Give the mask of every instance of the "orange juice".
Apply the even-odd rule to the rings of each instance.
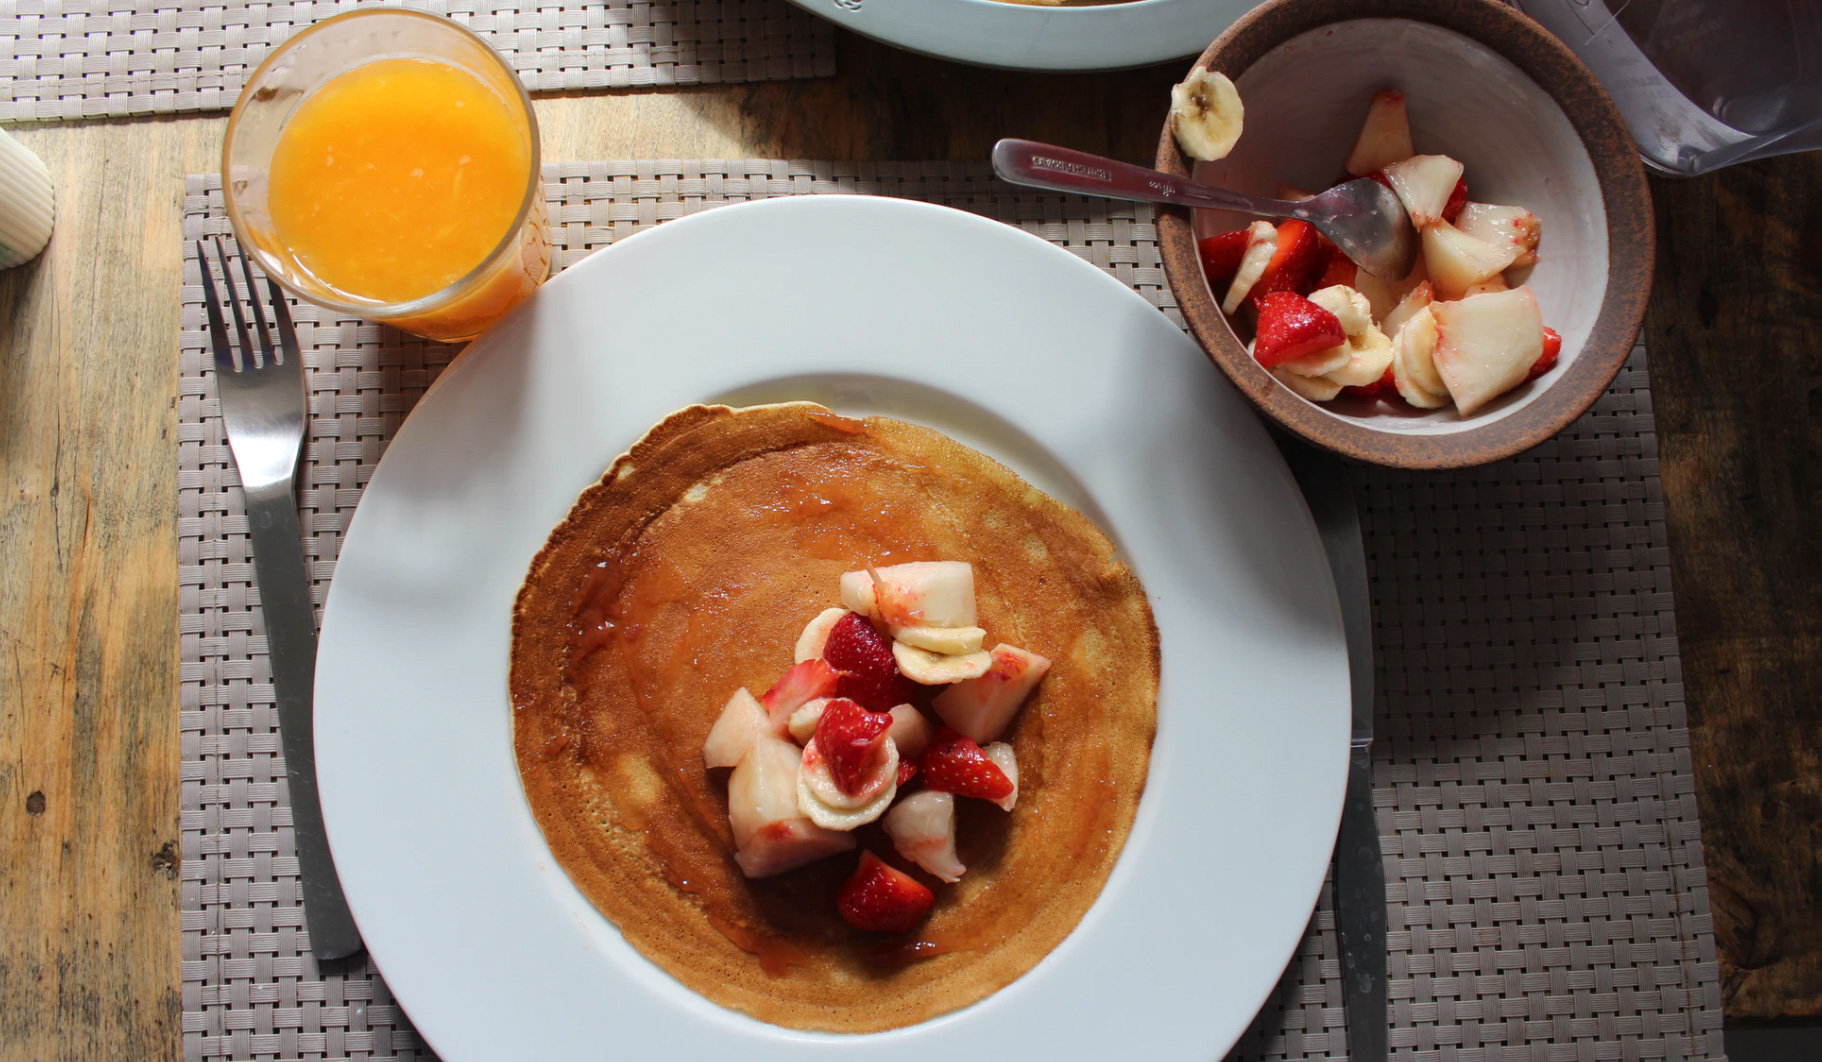
[[[371,62],[334,77],[302,102],[284,126],[271,161],[268,204],[276,234],[304,267],[329,287],[359,298],[397,304],[439,292],[481,264],[513,226],[525,192],[531,160],[523,122],[492,87],[459,67],[427,60],[399,57]]]

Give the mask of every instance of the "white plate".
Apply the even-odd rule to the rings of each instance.
[[[803,7],[856,32],[912,51],[981,65],[1030,70],[1089,70],[1126,68],[1200,54],[1210,42],[1256,3],[1252,0],[1142,0],[1085,7],[1046,7],[987,0],[792,0]]]
[[[1344,783],[1348,710],[1345,651],[1334,593],[1314,527],[1292,479],[1250,410],[1177,327],[1113,277],[1021,230],[949,209],[877,197],[801,197],[722,208],[664,224],[569,268],[444,372],[391,444],[350,526],[330,594],[317,669],[316,739],[324,809],[346,891],[369,948],[415,1025],[445,1061],[656,1057],[944,1059],[1019,1057],[1219,1058],[1257,1012],[1302,935],[1333,845]],[[569,882],[536,828],[515,769],[507,692],[510,607],[529,561],[584,487],[658,419],[690,402],[814,397],[845,413],[887,412],[939,428],[998,457],[1102,524],[1147,586],[1162,636],[1162,685],[1150,779],[1128,842],[1100,898],[1067,941],[1019,981],[976,1005],[916,1027],[862,1037],[784,1031],[707,1002],[642,958]]]

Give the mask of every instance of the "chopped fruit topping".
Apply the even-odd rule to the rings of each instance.
[[[792,665],[761,700],[767,712],[774,732],[781,734],[787,731],[790,718],[795,711],[810,701],[831,696],[836,690],[840,673],[825,660],[813,659]]]
[[[761,735],[731,774],[728,785],[730,824],[738,850],[736,859],[747,877],[763,877],[789,870],[854,846],[851,835],[822,829],[802,817],[797,795],[800,752],[788,741],[767,734]]]
[[[892,649],[898,668],[905,676],[922,685],[943,685],[977,677],[985,673],[991,664],[989,654],[983,651],[956,656],[930,652],[899,641],[894,643]]]
[[[817,825],[828,829],[848,831],[875,820],[885,812],[895,798],[902,760],[890,739],[886,737],[879,746],[882,751],[852,792],[844,791],[835,781],[828,759],[814,739],[803,749],[796,781],[798,810]]]
[[[1446,221],[1455,222],[1466,206],[1468,191],[1464,177],[1458,179],[1445,204],[1441,213],[1441,218]]]
[[[972,566],[964,562],[914,562],[842,574],[840,587],[841,599],[846,607],[892,627],[966,627],[976,624],[976,612]]]
[[[1541,228],[1538,218],[1528,210],[1518,207],[1476,203],[1468,203],[1454,223],[1465,233],[1496,246],[1502,246],[1509,243],[1517,248],[1517,254],[1512,263],[1512,267],[1522,267],[1536,264]]]
[[[1496,274],[1483,281],[1469,286],[1463,293],[1463,298],[1470,297],[1477,294],[1509,290],[1509,285],[1501,274]]]
[[[1346,334],[1335,315],[1297,294],[1287,291],[1273,293],[1260,301],[1254,356],[1263,367],[1271,368],[1314,352],[1324,351],[1346,342]]]
[[[889,714],[892,721],[887,733],[904,758],[913,760],[920,756],[930,740],[933,729],[920,711],[910,704],[900,704],[892,709]]]
[[[1457,302],[1440,303],[1432,307],[1438,333],[1434,356],[1435,367],[1463,416],[1470,413],[1523,381],[1543,352],[1543,326],[1537,302],[1529,288],[1521,287],[1507,291],[1480,295]]]
[[[1277,228],[1268,222],[1256,220],[1248,228],[1248,243],[1240,264],[1221,302],[1223,312],[1231,315],[1236,311],[1265,271],[1276,251]]]
[[[957,858],[955,844],[954,798],[950,793],[925,790],[905,798],[884,817],[883,826],[898,853],[941,880],[952,883],[960,879],[966,868]]]
[[[761,704],[743,686],[729,699],[710,731],[703,748],[704,764],[709,768],[736,766],[761,735],[773,733],[771,723]]]
[[[1316,280],[1312,282],[1311,290],[1340,285],[1355,287],[1359,271],[1358,266],[1336,247],[1331,250],[1329,258],[1322,272]]]
[[[1293,219],[1281,222],[1277,228],[1275,251],[1257,282],[1253,286],[1247,297],[1256,307],[1261,299],[1275,291],[1298,291],[1326,265],[1326,250],[1322,237],[1309,222]]]
[[[800,746],[808,744],[813,738],[823,712],[831,698],[819,698],[807,702],[792,713],[788,723],[788,730],[791,737]]]
[[[1528,372],[1527,379],[1535,379],[1543,375],[1556,365],[1559,355],[1562,342],[1560,335],[1546,326],[1543,331],[1542,353]]]
[[[1420,256],[1411,273],[1402,281],[1388,282],[1376,277],[1364,270],[1359,270],[1355,288],[1367,297],[1374,320],[1383,321],[1409,293],[1428,281],[1424,260]],[[1381,328],[1389,335],[1395,334],[1395,330]]]
[[[898,769],[896,785],[900,788],[904,787],[918,773],[918,764],[912,759],[901,759]]]
[[[1001,770],[1012,784],[1012,791],[1002,799],[993,801],[1004,810],[1011,811],[1016,805],[1018,790],[1019,773],[1014,749],[1010,744],[1003,742],[996,742],[984,747],[983,754]]]
[[[1442,155],[1419,155],[1387,166],[1384,171],[1416,227],[1421,230],[1439,222],[1457,182],[1463,177],[1463,165],[1455,160]]]
[[[1346,163],[1346,172],[1355,177],[1369,176],[1389,165],[1411,157],[1413,149],[1404,96],[1399,90],[1383,89],[1375,93],[1356,143]]]
[[[920,760],[920,769],[927,788],[994,801],[1002,800],[1013,791],[1013,785],[1002,770],[984,755],[980,745],[946,726],[938,729]]]
[[[828,761],[831,774],[841,792],[852,795],[858,792],[868,773],[876,768],[881,758],[892,719],[888,713],[870,712],[850,700],[838,698],[830,701],[825,707],[817,726],[812,743]]]
[[[872,711],[888,711],[891,707],[912,700],[917,686],[900,674],[892,652],[892,643],[861,615],[851,612],[836,622],[829,635],[824,650],[824,660],[843,673],[837,680],[836,693]]]
[[[842,885],[837,896],[838,911],[846,922],[855,928],[884,933],[902,933],[911,930],[927,915],[934,903],[934,895],[929,889],[908,875],[890,866],[870,851],[863,851],[857,869]]]
[[[849,612],[845,608],[829,608],[820,613],[806,626],[795,647],[795,661],[799,663],[822,657],[829,634],[836,622]]]
[[[1169,115],[1174,137],[1184,153],[1197,160],[1211,161],[1223,158],[1232,150],[1243,129],[1244,107],[1233,82],[1224,74],[1196,67],[1184,81],[1172,87]]]
[[[1437,331],[1433,312],[1437,304],[1430,304],[1413,315],[1400,330],[1395,341],[1394,372],[1398,391],[1408,402],[1419,408],[1439,408],[1448,403],[1447,387],[1436,372],[1433,360]]]
[[[1470,287],[1497,275],[1512,263],[1516,250],[1511,245],[1501,248],[1469,236],[1445,221],[1439,221],[1423,230],[1421,240],[1426,271],[1440,299],[1447,301],[1462,298]]]
[[[1281,367],[1270,370],[1272,376],[1277,379],[1297,395],[1311,401],[1322,402],[1331,400],[1341,393],[1341,386],[1324,377],[1310,377],[1287,371]]]
[[[1002,643],[991,651],[992,663],[987,673],[978,678],[955,684],[934,698],[933,708],[941,719],[957,732],[978,743],[994,741],[1004,731],[1026,699],[1052,665],[1048,658]]]
[[[1362,398],[1371,398],[1378,397],[1387,385],[1385,376],[1367,385],[1342,387],[1342,393],[1351,397]],[[1391,374],[1391,368],[1387,369],[1387,375]]]
[[[1223,290],[1233,279],[1239,268],[1248,243],[1248,231],[1243,229],[1211,236],[1201,240],[1198,246],[1207,281],[1212,290]]]
[[[959,656],[979,651],[984,641],[985,631],[979,626],[950,628],[940,627],[909,627],[896,629],[893,633],[895,640],[901,643],[934,653]]]
[[[1347,342],[1340,350],[1344,356],[1339,366],[1327,361],[1321,374],[1330,382],[1342,387],[1374,385],[1390,366],[1393,354],[1391,341],[1374,325],[1367,299],[1358,292],[1344,286],[1336,286],[1311,293],[1311,301],[1334,313],[1348,336]],[[1282,369],[1299,372],[1296,363],[1286,363]]]
[[[1404,324],[1420,310],[1434,301],[1433,287],[1427,280],[1420,283],[1397,302],[1396,306],[1381,317],[1381,329],[1385,334],[1395,337]]]

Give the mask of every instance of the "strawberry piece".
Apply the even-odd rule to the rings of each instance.
[[[934,903],[934,895],[928,888],[908,875],[890,866],[870,851],[863,851],[855,871],[841,886],[837,895],[837,908],[842,918],[854,928],[885,933],[902,933],[911,930],[927,915]]]
[[[1275,292],[1298,292],[1327,264],[1322,238],[1311,224],[1291,218],[1278,225],[1276,249],[1260,278],[1249,291],[1248,299],[1256,308],[1263,298]]]
[[[870,711],[885,712],[916,697],[918,686],[899,672],[890,641],[859,613],[850,613],[838,620],[831,630],[823,651],[823,659],[843,673],[838,679],[835,694],[854,701]]]
[[[826,758],[831,776],[839,789],[848,794],[857,793],[866,776],[882,756],[886,732],[892,721],[889,714],[870,712],[850,700],[835,699],[826,704],[812,739],[819,753]]]
[[[1562,342],[1560,335],[1550,328],[1544,327],[1542,354],[1528,372],[1527,379],[1536,379],[1546,373],[1557,364]]]
[[[1255,358],[1263,367],[1270,368],[1310,353],[1330,348],[1346,342],[1346,335],[1335,315],[1294,292],[1273,292],[1260,301],[1254,349]]]
[[[1383,170],[1378,170],[1367,176],[1372,180],[1390,190],[1396,191]]]
[[[1468,189],[1464,178],[1459,178],[1446,201],[1441,216],[1443,220],[1453,223],[1463,210],[1467,202]]]
[[[1320,276],[1309,285],[1308,290],[1299,292],[1306,295],[1311,291],[1337,285],[1344,285],[1352,288],[1357,284],[1358,266],[1336,247],[1332,247],[1328,260]]]
[[[1206,277],[1211,288],[1217,292],[1223,291],[1231,282],[1238,270],[1248,242],[1248,231],[1243,229],[1211,236],[1201,240],[1198,246]]]
[[[1013,784],[1001,768],[988,758],[977,743],[947,727],[939,727],[919,762],[926,786],[932,789],[994,801],[1001,800],[1013,792]]]
[[[760,700],[773,726],[782,731],[791,714],[808,701],[833,695],[841,673],[824,660],[816,659],[794,664]]]
[[[918,763],[910,760],[901,760],[896,785],[902,788],[918,773]]]

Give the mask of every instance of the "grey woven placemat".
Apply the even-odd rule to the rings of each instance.
[[[835,66],[833,26],[784,0],[561,0],[524,6],[505,0],[314,0],[275,4],[267,0],[0,0],[0,123],[221,110],[232,106],[246,77],[274,46],[299,29],[360,4],[399,6],[450,16],[491,41],[532,91],[775,80],[833,75]]]
[[[1722,1060],[1719,987],[1689,760],[1645,357],[1641,348],[1598,406],[1550,444],[1487,468],[1443,475],[1357,469],[1375,596],[1379,733],[1373,776],[1388,864],[1392,1043],[1397,1056],[1467,1062]],[[179,516],[183,715],[183,1046],[185,1059],[430,1058],[370,964],[354,973],[322,975],[307,950],[242,500],[217,414],[194,258],[186,258],[181,346]],[[1107,269],[1175,318],[1147,208],[1014,191],[969,164],[866,165],[752,161],[558,164],[546,168],[559,266],[648,225],[725,202],[844,190],[930,199],[1018,224]],[[321,604],[348,518],[389,437],[453,351],[300,304],[294,310],[310,381],[312,426],[300,479],[300,507]],[[1346,1057],[1338,954],[1326,890],[1298,955],[1234,1057],[1250,1061]],[[227,233],[217,177],[188,178],[184,239]]]

